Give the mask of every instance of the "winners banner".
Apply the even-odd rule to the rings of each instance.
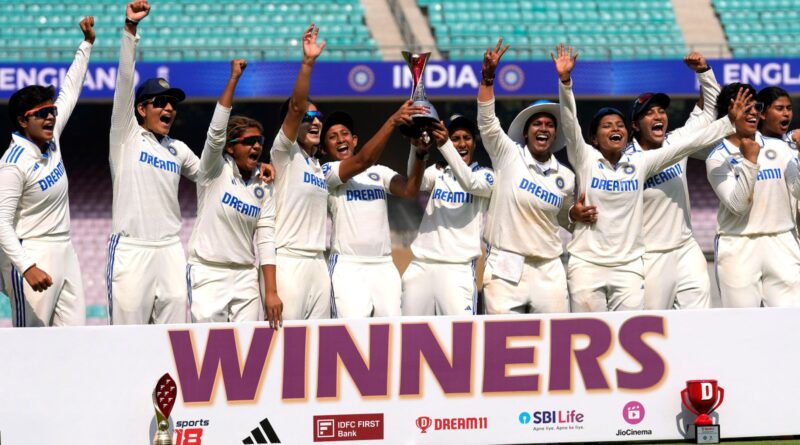
[[[0,369],[0,436],[3,442],[16,445],[53,443],[112,444],[152,443],[154,436],[171,437],[174,445],[338,442],[439,444],[444,443],[487,444],[682,439],[701,410],[720,429],[721,438],[800,434],[800,413],[793,404],[800,398],[799,309],[732,309],[722,310],[474,317],[426,317],[288,322],[277,332],[260,323],[22,329],[0,329],[0,346],[5,358]]]
[[[699,90],[695,75],[681,60],[636,60],[632,61],[581,61],[574,72],[576,94],[581,96],[634,97],[645,91],[658,91],[673,95],[696,96]],[[389,98],[396,100],[407,99],[414,82],[412,74],[402,62],[319,62],[315,64],[310,93],[316,98],[372,99]],[[153,77],[164,77],[174,86],[184,89],[189,100],[216,100],[230,75],[230,62],[141,62],[136,65],[137,81]],[[734,59],[709,61],[721,85],[736,82],[750,83],[757,89],[769,86],[779,86],[792,93],[800,93],[800,58],[782,59]],[[534,98],[557,97],[557,78],[551,60],[543,61],[502,61],[496,73],[495,92],[500,97]],[[255,62],[248,63],[247,73],[240,80],[237,89],[237,98],[282,100],[290,96],[300,65],[295,62]],[[428,63],[422,81],[428,94],[434,98],[449,98],[475,99],[481,77],[480,62],[458,62],[438,61]],[[58,86],[68,70],[69,63],[0,63],[0,100],[6,100],[18,89],[33,84]],[[108,62],[92,62],[89,67],[81,99],[113,99],[118,63]]]

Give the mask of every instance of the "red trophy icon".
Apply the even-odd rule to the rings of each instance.
[[[720,406],[724,399],[724,389],[718,385],[717,380],[691,380],[687,382],[687,387],[681,391],[682,404],[691,412],[697,415],[694,424],[696,428],[696,435],[697,443],[719,443],[719,425],[714,425],[712,420],[709,415]]]
[[[432,419],[429,417],[425,416],[421,416],[416,419],[416,426],[420,429],[422,433],[427,433],[427,429],[431,427],[432,423]]]
[[[156,386],[153,391],[152,397],[157,419],[157,429],[153,444],[157,445],[172,445],[172,436],[169,430],[169,417],[176,400],[177,392],[177,387],[174,381],[167,372],[158,381]]]

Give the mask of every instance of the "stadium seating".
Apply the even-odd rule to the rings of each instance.
[[[322,27],[321,36],[330,44],[325,60],[381,60],[380,53],[364,22],[363,9],[358,0],[337,0],[313,3],[313,13],[308,8],[310,4],[299,0],[278,0],[274,2],[251,2],[227,0],[180,0],[153,4],[153,12],[141,29],[140,60],[192,61],[201,60],[228,60],[235,57],[244,57],[254,60],[295,60],[301,57],[300,36],[311,21]],[[97,38],[92,60],[116,60],[126,2],[116,0],[103,0],[91,2],[76,0],[31,0],[26,2],[0,2],[0,61],[70,61],[81,38],[78,22],[86,15],[95,15]]]
[[[732,54],[736,57],[759,57],[792,56],[800,52],[800,0],[712,0],[713,5],[719,16],[722,25],[725,31]]]
[[[486,47],[494,43],[502,35],[512,46],[505,58],[526,60],[547,59],[554,44],[562,41],[579,47],[584,59],[633,59],[682,58],[686,50],[681,32],[676,23],[670,0],[615,0],[610,2],[557,0],[534,1],[529,0],[417,0],[420,7],[426,12],[440,51],[452,60],[476,60],[481,58]]]

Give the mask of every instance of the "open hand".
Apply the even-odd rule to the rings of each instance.
[[[564,44],[562,43],[556,46],[556,54],[551,52],[551,57],[555,64],[555,67],[560,80],[564,83],[568,83],[571,77],[571,73],[575,66],[578,55],[577,51],[573,54],[573,48],[570,46],[566,48]]]

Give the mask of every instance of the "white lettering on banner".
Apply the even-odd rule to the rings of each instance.
[[[800,85],[800,74],[793,76],[791,63],[782,63],[770,62],[768,63],[725,63],[723,70],[723,84],[728,84],[738,82],[752,84],[757,87],[762,86],[795,85]]]
[[[711,400],[713,396],[713,391],[712,393],[713,388],[711,383],[705,382],[701,384],[701,399],[704,400]]]
[[[478,88],[479,82],[475,72],[471,65],[465,65],[448,64],[444,65],[428,65],[425,70],[423,83],[425,87],[430,89],[443,88],[461,88],[465,87]],[[392,70],[392,87],[395,89],[410,89],[413,84],[412,72],[405,66],[401,65],[395,65]]]
[[[9,67],[1,67],[0,72],[0,91],[15,91],[30,85],[52,85],[56,87],[60,87],[68,71],[67,67],[58,68],[54,67],[33,67],[29,68]],[[88,70],[83,87],[90,91],[114,91],[117,72],[117,67],[98,67]],[[138,71],[135,75],[134,83],[138,83],[139,77]]]

